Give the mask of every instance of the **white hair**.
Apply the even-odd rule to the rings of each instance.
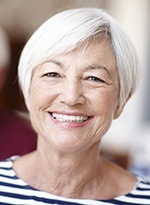
[[[21,55],[18,70],[19,81],[24,94],[28,99],[29,95],[32,72],[35,67],[49,59],[59,54],[69,52],[76,48],[87,40],[92,38],[103,32],[107,33],[111,43],[112,48],[114,52],[116,58],[119,76],[120,90],[120,105],[125,103],[130,94],[135,90],[138,84],[139,78],[139,64],[136,52],[131,42],[128,37],[118,23],[107,13],[103,10],[98,8],[82,8],[78,9],[73,9],[61,12],[52,17],[45,22],[31,37],[25,46]]]
[[[1,68],[5,68],[9,65],[10,59],[10,52],[9,39],[7,34],[1,26],[0,28],[0,70]]]

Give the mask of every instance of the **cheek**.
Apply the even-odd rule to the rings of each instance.
[[[40,126],[41,128],[41,121],[40,123],[42,115],[41,114],[42,112],[40,111],[44,110],[47,105],[46,99],[48,99],[44,96],[46,96],[46,94],[42,87],[40,86],[35,85],[37,84],[32,84],[31,86],[30,103],[30,107],[29,112],[30,110],[30,116],[32,124],[35,130],[37,131]]]
[[[94,132],[94,136],[96,136],[96,139],[100,139],[108,130],[111,125],[112,121],[114,117],[115,112],[117,105],[117,94],[114,93],[116,92],[106,92],[106,90],[100,94],[100,93],[96,95],[97,97],[97,101],[96,99],[94,104],[93,102],[93,110],[95,113],[95,121],[93,127]],[[92,130],[91,128],[91,130],[90,133]]]
[[[46,86],[40,82],[37,81],[36,83],[34,82],[32,83],[31,88],[30,103],[30,107],[29,112],[30,110],[30,115],[31,121],[33,126],[36,131],[40,131],[40,128],[42,131],[44,126],[45,120],[46,120],[48,116],[47,111],[53,103],[56,97],[58,92],[53,88],[49,86]]]
[[[44,87],[42,83],[37,83],[31,86],[31,102],[29,103],[33,104],[31,105],[39,108],[37,109],[43,109],[47,107],[52,102],[56,95],[56,94],[55,90],[49,87],[45,86]]]
[[[93,91],[93,98],[92,96],[93,102],[92,104],[94,105],[93,107],[96,113],[100,113],[101,114],[106,113],[110,113],[110,114],[114,111],[115,111],[116,108],[118,103],[118,92],[116,92],[117,90],[116,91],[114,90],[105,89],[95,93]],[[97,96],[96,98],[95,100],[95,96]]]

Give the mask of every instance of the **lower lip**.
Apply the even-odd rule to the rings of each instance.
[[[87,124],[91,121],[92,118],[90,118],[87,120],[83,122],[65,122],[57,121],[57,120],[53,118],[51,114],[49,114],[52,120],[56,125],[64,127],[76,127],[76,128],[85,126]]]

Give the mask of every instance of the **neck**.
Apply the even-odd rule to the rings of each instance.
[[[88,191],[92,192],[91,191],[91,185],[93,188],[98,175],[100,174],[99,166],[100,162],[99,151],[99,145],[95,144],[90,149],[85,152],[64,153],[52,150],[53,149],[46,146],[43,150],[43,146],[38,146],[38,148],[34,155],[34,162],[31,163],[36,165],[35,169],[39,172],[36,171],[37,175],[35,179],[33,186],[39,189],[50,193],[67,197],[72,197],[77,198],[83,196],[85,191],[89,195]],[[45,176],[45,181],[43,181],[43,176]],[[41,145],[41,141],[40,144]]]
[[[127,193],[132,190],[137,180],[132,176],[128,173],[119,167],[105,159],[99,156],[99,145],[96,143],[86,151],[84,150],[72,153],[57,152],[51,147],[45,146],[38,146],[37,150],[34,152],[24,156],[15,161],[13,165],[13,168],[19,178],[23,180],[30,186],[45,192],[52,194],[70,198],[76,198],[107,199],[116,197]],[[119,182],[116,178],[120,178]],[[112,193],[112,186],[114,191]]]

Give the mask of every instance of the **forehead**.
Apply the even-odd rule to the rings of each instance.
[[[75,49],[67,53],[58,55],[51,60],[53,60],[58,62],[58,66],[60,65],[64,65],[71,64],[71,65],[75,64],[77,65],[78,64],[82,66],[83,63],[83,65],[88,64],[98,64],[107,67],[108,69],[112,68],[116,70],[117,70],[116,59],[113,50],[111,46],[110,40],[108,38],[104,38],[101,36],[91,41],[87,41],[81,44]]]
[[[106,56],[113,59],[115,57],[114,54],[113,50],[111,46],[111,42],[110,42],[109,38],[101,34],[101,35],[93,39],[88,40],[79,45],[76,49],[72,51],[72,54],[80,54],[82,56],[86,56],[86,55],[90,57],[89,59],[94,58],[94,57],[100,59],[104,58],[104,56]]]

